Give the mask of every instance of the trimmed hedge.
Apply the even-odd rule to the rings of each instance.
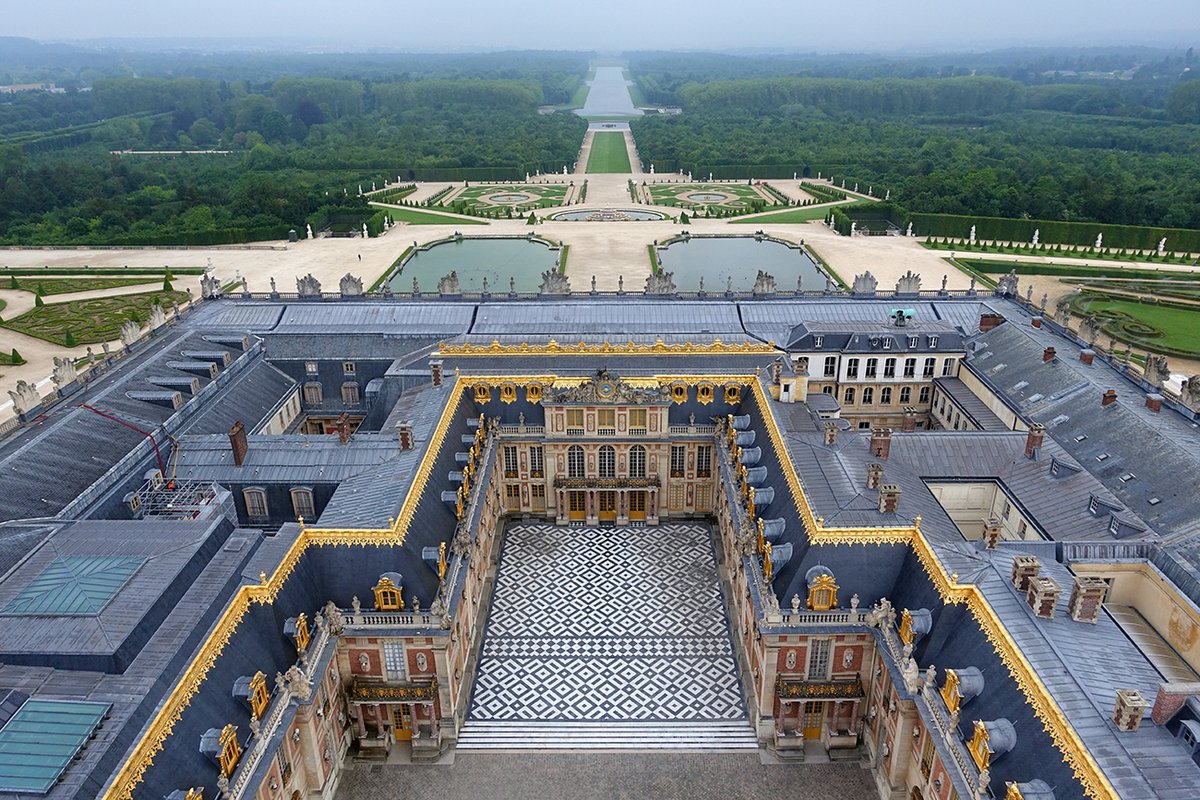
[[[1069,222],[1044,220],[962,216],[938,214],[909,213],[904,223],[912,222],[917,236],[938,236],[966,239],[972,226],[976,227],[977,240],[1016,242],[1031,242],[1035,230],[1040,231],[1040,242],[1046,244],[1063,244],[1093,246],[1098,235],[1104,233],[1103,247],[1148,250],[1156,250],[1161,239],[1166,236],[1168,251],[1200,252],[1200,230],[1146,227],[1083,222]]]

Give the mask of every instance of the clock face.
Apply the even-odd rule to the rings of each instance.
[[[612,382],[605,381],[598,383],[597,391],[599,396],[606,399],[611,398],[615,391],[615,386]]]

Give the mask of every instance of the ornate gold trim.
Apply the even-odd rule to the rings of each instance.
[[[660,337],[653,344],[621,343],[604,342],[597,344],[590,344],[582,341],[574,344],[561,344],[552,338],[545,344],[526,343],[505,345],[496,340],[489,345],[468,344],[439,344],[439,354],[444,356],[497,355],[575,355],[579,356],[596,355],[701,355],[720,354],[773,354],[778,352],[774,346],[757,342],[726,344],[718,338],[709,343],[666,344]]]

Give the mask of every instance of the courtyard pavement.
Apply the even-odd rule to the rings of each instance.
[[[343,775],[337,800],[450,800],[483,797],[493,800],[547,800],[552,797],[572,800],[694,800],[713,798],[724,800],[761,800],[765,798],[790,798],[794,800],[824,800],[828,798],[869,798],[877,795],[870,773],[854,764],[762,764],[758,753],[593,753],[583,752],[485,753],[457,753],[451,765],[386,765],[352,764]]]

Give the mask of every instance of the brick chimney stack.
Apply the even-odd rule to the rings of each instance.
[[[879,488],[879,502],[878,509],[880,513],[896,513],[901,494],[901,490],[900,486],[893,484],[881,484]]]
[[[882,464],[876,463],[867,464],[867,481],[866,485],[868,489],[878,489],[881,485],[884,472],[884,468]]]
[[[1055,357],[1056,353],[1054,346],[1049,346],[1044,350],[1043,357],[1043,361],[1046,362],[1052,361]]]
[[[242,421],[239,420],[234,423],[229,433],[230,443],[235,467],[242,467],[248,450],[248,438]]]
[[[1041,328],[1043,324],[1043,316],[1034,316],[1031,320],[1031,324],[1033,328]]]
[[[1068,606],[1070,617],[1076,621],[1096,624],[1106,594],[1108,586],[1102,579],[1088,576],[1075,576]]]
[[[443,382],[443,361],[439,359],[430,361],[430,367],[432,379],[432,385],[435,387],[440,387]]]
[[[872,431],[869,447],[871,454],[882,460],[887,460],[890,450],[890,439],[892,431],[888,428],[875,428]]]
[[[1095,351],[1091,349],[1084,349],[1080,351],[1079,360],[1085,365],[1092,365],[1095,357]]]
[[[1045,433],[1045,426],[1039,423],[1032,423],[1028,432],[1025,450],[1025,457],[1031,459],[1035,459],[1043,444]]]
[[[984,313],[980,315],[979,326],[979,332],[986,332],[996,327],[1005,321],[1005,316],[995,313]]]
[[[410,419],[397,423],[396,428],[400,449],[406,451],[413,448],[413,423]]]
[[[1039,618],[1053,619],[1057,602],[1061,592],[1061,588],[1055,580],[1048,576],[1037,575],[1029,578],[1026,599],[1029,606]]]
[[[1146,394],[1145,404],[1146,408],[1155,413],[1160,413],[1162,408],[1163,400],[1163,395],[1155,393]]]
[[[827,421],[824,426],[824,444],[828,446],[832,446],[836,444],[838,433],[838,429],[836,423],[831,421]]]
[[[1118,396],[1116,391],[1113,389],[1109,389],[1103,394],[1101,401],[1101,406],[1108,406],[1116,402]]]
[[[1040,571],[1040,562],[1038,558],[1033,556],[1015,556],[1013,560],[1011,577],[1013,585],[1020,591],[1027,591],[1030,579],[1038,575]]]
[[[1002,532],[1002,525],[1001,520],[993,516],[984,522],[983,540],[988,549],[995,549],[1000,541]]]
[[[1118,730],[1126,732],[1133,732],[1139,729],[1145,710],[1150,707],[1150,703],[1143,698],[1140,693],[1134,690],[1118,690],[1112,719]]]
[[[916,408],[907,405],[903,410],[904,416],[902,422],[902,432],[914,432],[916,428]]]
[[[338,417],[335,424],[339,440],[339,444],[344,445],[349,442],[351,435],[351,427],[348,412],[342,412]]]
[[[1151,720],[1161,726],[1174,716],[1190,697],[1200,695],[1200,682],[1173,682],[1160,684],[1156,698],[1151,711]]]

